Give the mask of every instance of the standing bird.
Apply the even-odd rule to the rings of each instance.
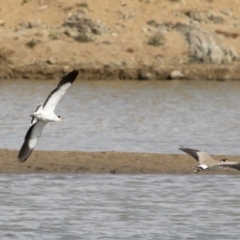
[[[35,111],[35,112],[30,115],[32,118],[30,127],[26,134],[24,142],[19,152],[18,159],[21,163],[27,160],[34,148],[38,140],[41,135],[43,129],[48,122],[58,122],[62,121],[61,117],[55,114],[54,111],[58,102],[65,93],[68,88],[69,88],[76,78],[78,74],[78,73],[77,69],[65,75],[59,83],[56,89],[53,90],[49,95],[42,106],[42,104],[39,105]]]
[[[209,153],[202,151],[194,149],[186,148],[182,146],[181,145],[179,149],[183,151],[191,156],[199,162],[199,164],[198,166],[194,172],[200,172],[198,171],[204,170],[210,168],[227,167],[236,169],[240,171],[240,162],[230,162],[226,160],[228,159],[222,159],[219,161],[214,160],[209,154]]]

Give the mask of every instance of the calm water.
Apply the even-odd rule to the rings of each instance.
[[[196,82],[182,81],[151,82],[117,81],[109,82],[105,81],[87,82],[77,81],[69,90],[60,102],[55,112],[63,118],[63,123],[49,123],[45,129],[35,149],[46,150],[76,150],[95,151],[104,150],[173,153],[179,153],[178,148],[179,144],[202,149],[215,154],[240,155],[240,82]],[[0,81],[0,94],[1,98],[0,105],[0,148],[19,149],[22,144],[25,134],[29,126],[30,119],[29,114],[35,110],[39,103],[43,102],[49,93],[57,85],[58,81]]]
[[[193,175],[180,176],[165,175],[71,175],[40,175],[0,175],[0,239],[112,239],[190,239],[217,239],[239,239],[240,230],[239,226],[240,218],[239,200],[240,196],[240,182],[238,176],[220,175],[209,176]]]
[[[239,239],[240,205],[240,184],[239,177],[226,175],[217,176],[185,175],[187,176],[169,175],[59,175],[43,174],[41,175],[0,175],[0,239],[124,239],[200,239]],[[79,82],[75,83],[59,104],[56,111],[63,118],[64,122],[48,124],[35,149],[54,150],[83,150],[88,151],[107,150],[170,153],[178,153],[178,144],[199,148],[218,154],[233,154],[240,155],[240,82],[131,82],[127,81],[117,82]],[[19,149],[29,125],[30,119],[29,115],[39,103],[43,102],[49,93],[56,85],[58,81],[31,82],[27,81],[12,82],[0,81],[0,139],[0,148]]]

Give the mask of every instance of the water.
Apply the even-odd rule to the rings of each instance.
[[[208,151],[213,154],[240,155],[240,93],[240,82],[174,81],[98,81],[92,82],[76,81],[57,106],[56,113],[64,118],[62,123],[51,123],[47,125],[35,149],[50,150],[119,151],[142,152],[171,153],[179,153],[178,146],[180,144],[190,147]],[[44,101],[49,93],[57,85],[58,81],[0,81],[0,94],[1,98],[0,105],[0,139],[0,148],[16,149],[20,148],[29,125],[30,119],[29,114],[34,111],[38,104]]]
[[[240,229],[239,230],[240,212],[239,204],[240,194],[240,184],[238,176],[220,175],[209,176],[193,175],[87,175],[82,174],[60,175],[45,174],[40,175],[0,175],[0,239],[7,239],[141,239],[200,239],[239,239]]]
[[[239,227],[240,215],[239,201],[240,197],[238,176],[224,175],[110,175],[59,174],[7,175],[1,174],[0,179],[0,239],[145,239],[189,239],[217,239],[239,239],[240,231]],[[240,82],[181,82],[177,81],[165,82],[133,82],[127,81],[101,82],[79,82],[75,83],[58,105],[56,112],[63,117],[64,122],[48,124],[35,149],[54,150],[76,150],[93,151],[104,150],[170,153],[178,153],[178,144],[206,150],[216,154],[240,154],[239,142],[240,138],[240,93]],[[56,85],[58,81],[0,81],[0,139],[0,148],[19,149],[30,122],[29,114],[42,102]]]

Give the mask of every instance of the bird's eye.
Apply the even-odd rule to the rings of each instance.
[[[61,120],[61,116],[57,116],[60,118]]]

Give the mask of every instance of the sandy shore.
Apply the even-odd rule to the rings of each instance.
[[[17,159],[18,151],[14,150],[4,150],[0,150],[0,173],[15,173],[19,174],[26,173],[100,173],[123,174],[193,174],[192,167],[197,167],[197,162],[190,157],[184,154],[165,154],[143,153],[106,152],[87,152],[43,151],[34,151],[27,161],[24,163],[19,163]],[[197,174],[240,174],[239,171],[232,169],[227,169],[223,170],[217,169],[219,170],[207,170]],[[240,161],[240,157],[234,156],[214,156],[215,159],[220,159],[223,157],[227,157],[233,161]]]
[[[214,1],[187,1],[183,0],[155,1],[144,0],[118,1],[114,2],[110,0],[94,1],[85,1],[71,0],[67,1],[33,0],[29,1],[18,0],[14,1],[0,1],[1,12],[0,21],[0,79],[48,79],[52,78],[59,79],[59,77],[75,68],[80,70],[79,78],[86,80],[113,79],[163,80],[167,79],[202,80],[240,80],[240,71],[239,67],[240,55],[239,27],[240,29],[239,6],[238,1],[228,1],[224,0]]]

